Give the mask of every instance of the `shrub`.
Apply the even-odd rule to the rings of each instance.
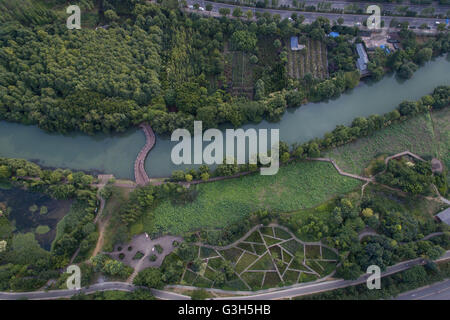
[[[157,254],[161,254],[163,253],[163,249],[161,245],[157,244],[156,244],[154,248],[155,248],[155,250],[159,253]]]

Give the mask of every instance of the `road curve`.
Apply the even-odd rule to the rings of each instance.
[[[219,297],[214,299],[221,300],[261,300],[282,299],[322,292],[365,283],[369,275],[365,274],[360,277],[356,280],[338,280],[319,282],[310,284],[296,285],[279,289],[276,288],[247,293],[250,295],[229,297]],[[46,300],[64,298],[68,298],[79,293],[89,294],[97,292],[112,290],[131,292],[139,287],[123,282],[104,282],[86,287],[79,290],[64,290],[42,291],[17,293],[7,292],[0,292],[0,300],[16,300],[21,299]],[[381,274],[382,277],[406,270],[414,266],[424,264],[426,260],[419,258],[403,262],[387,268],[387,270]],[[190,297],[176,293],[153,289],[151,289],[152,294],[158,299],[169,300],[189,300]],[[450,249],[442,257],[436,260],[436,262],[450,259]],[[240,292],[227,291],[230,294],[240,294]],[[218,290],[208,290],[213,292]]]

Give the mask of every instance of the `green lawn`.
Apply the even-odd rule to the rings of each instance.
[[[325,157],[329,157],[335,160],[342,170],[352,173],[359,174],[363,173],[363,169],[367,167],[371,160],[380,154],[393,154],[407,150],[422,156],[427,155],[436,156],[438,149],[438,145],[434,136],[432,122],[429,114],[425,114],[391,126],[376,132],[372,135],[365,138],[361,138],[354,142],[334,149],[324,154]]]
[[[432,116],[434,125],[436,141],[438,142],[438,151],[439,157],[445,164],[447,168],[450,168],[450,108],[445,108],[445,109],[432,113]]]
[[[310,162],[298,162],[282,167],[275,176],[264,176],[257,174],[245,177],[205,184],[197,186],[199,192],[196,200],[185,206],[175,206],[168,200],[163,202],[154,210],[153,214],[146,215],[143,220],[145,232],[161,231],[176,234],[181,234],[188,231],[204,228],[221,228],[246,217],[251,213],[259,209],[265,209],[280,212],[288,212],[304,208],[311,208],[339,194],[345,194],[361,185],[360,181],[350,178],[340,176],[330,163]]]

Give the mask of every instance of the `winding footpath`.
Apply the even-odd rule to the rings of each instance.
[[[155,145],[156,139],[154,132],[149,124],[144,123],[139,126],[144,132],[146,138],[146,142],[144,146],[139,153],[136,159],[134,166],[135,180],[137,184],[142,186],[149,184],[150,180],[145,170],[145,160],[147,156],[150,151]]]
[[[331,163],[338,172],[340,175],[345,176],[363,181],[368,182],[372,182],[373,180],[373,178],[369,178],[358,175],[345,172],[339,168],[339,167],[333,159],[329,158],[307,158],[307,160],[314,161],[328,162]]]

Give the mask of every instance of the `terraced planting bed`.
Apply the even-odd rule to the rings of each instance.
[[[327,78],[328,76],[327,50],[326,45],[322,42],[308,38],[307,37],[306,47],[304,50],[294,51],[290,49],[290,41],[286,41],[287,45],[288,59],[288,72],[290,77],[300,79],[304,77],[309,72],[314,78],[323,79]]]
[[[319,242],[315,243],[305,243],[296,237],[289,231],[276,225],[257,229],[247,237],[239,240],[230,248],[223,250],[219,247],[210,247],[200,246],[198,258],[202,260],[202,268],[195,272],[187,265],[180,282],[184,284],[212,288],[220,288],[234,290],[257,290],[295,284],[303,282],[315,281],[332,273],[336,268],[338,256],[336,251],[323,245]],[[224,272],[223,265],[231,266],[232,271],[224,280],[218,280]]]

